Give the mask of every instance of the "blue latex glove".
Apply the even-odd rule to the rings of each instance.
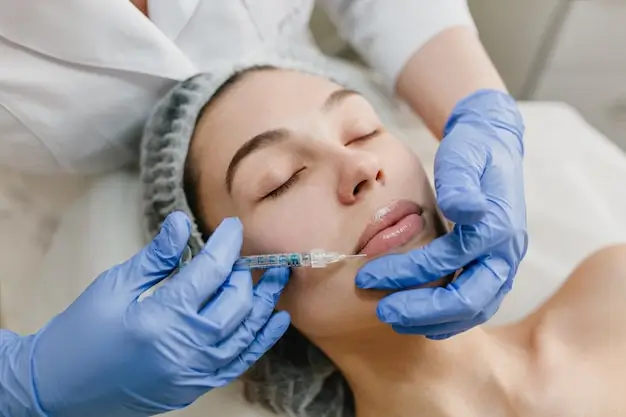
[[[145,290],[169,275],[176,267],[190,234],[189,220],[181,213],[174,213],[167,218],[161,231],[154,241],[130,260],[101,274],[71,306],[34,335],[23,338],[3,331],[0,350],[0,416],[125,417],[148,416],[185,407],[212,388],[225,385],[242,374],[283,335],[291,320],[286,312],[273,314],[275,303],[288,279],[289,269],[269,270],[254,289],[250,271],[230,272],[239,254],[242,243],[242,224],[236,219],[227,219],[217,229],[205,247],[188,265],[151,295],[138,303],[137,298]]]
[[[444,339],[483,323],[493,316],[511,287],[518,267],[527,250],[526,213],[522,169],[524,124],[515,102],[508,94],[491,90],[481,90],[460,101],[456,106],[445,128],[444,136],[435,158],[435,182],[438,204],[443,214],[456,224],[452,232],[435,240],[424,247],[405,254],[389,255],[369,262],[358,273],[356,283],[359,288],[402,290],[386,297],[379,303],[377,314],[381,320],[392,325],[397,332],[424,335],[432,339]],[[456,271],[462,267],[466,268],[455,281],[445,287],[412,289],[406,288],[428,284]]]

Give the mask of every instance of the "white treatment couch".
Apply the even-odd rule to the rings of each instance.
[[[0,278],[0,317],[2,325],[19,332],[33,332],[74,299],[98,273],[134,254],[143,244],[140,223],[139,190],[135,172],[121,172],[89,180],[43,180],[0,170],[0,265],[3,271]],[[556,103],[522,103],[521,107],[527,124],[525,174],[530,242],[529,251],[519,270],[515,286],[492,323],[500,323],[520,318],[543,302],[562,282],[575,265],[592,252],[606,245],[626,241],[626,155],[590,126],[572,108]],[[237,384],[214,391],[186,410],[169,414],[180,417],[246,417],[271,415],[248,406],[240,399]],[[398,123],[431,172],[436,143],[421,124],[405,113],[397,116]]]

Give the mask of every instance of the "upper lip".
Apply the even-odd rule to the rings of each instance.
[[[411,214],[423,214],[423,207],[413,201],[405,200],[395,200],[376,210],[369,223],[365,228],[359,239],[354,252],[356,254],[360,253],[373,237],[383,230],[393,225],[405,217]]]

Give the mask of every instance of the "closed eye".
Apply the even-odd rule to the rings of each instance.
[[[293,185],[299,180],[300,175],[306,168],[305,166],[297,171],[286,181],[278,187],[267,194],[261,198],[261,200],[272,199],[277,198],[283,194]]]
[[[382,133],[381,129],[377,129],[365,135],[363,135],[349,141],[346,145],[347,146],[356,142],[364,141],[370,139],[374,138]]]

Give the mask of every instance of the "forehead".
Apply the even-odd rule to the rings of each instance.
[[[212,165],[216,171],[225,172],[228,163],[239,147],[252,137],[267,130],[279,128],[289,128],[296,129],[310,120],[311,114],[319,110],[330,93],[340,87],[326,78],[288,70],[268,69],[248,72],[227,89],[212,103],[208,107],[198,122],[194,134],[191,152],[203,161]]]

